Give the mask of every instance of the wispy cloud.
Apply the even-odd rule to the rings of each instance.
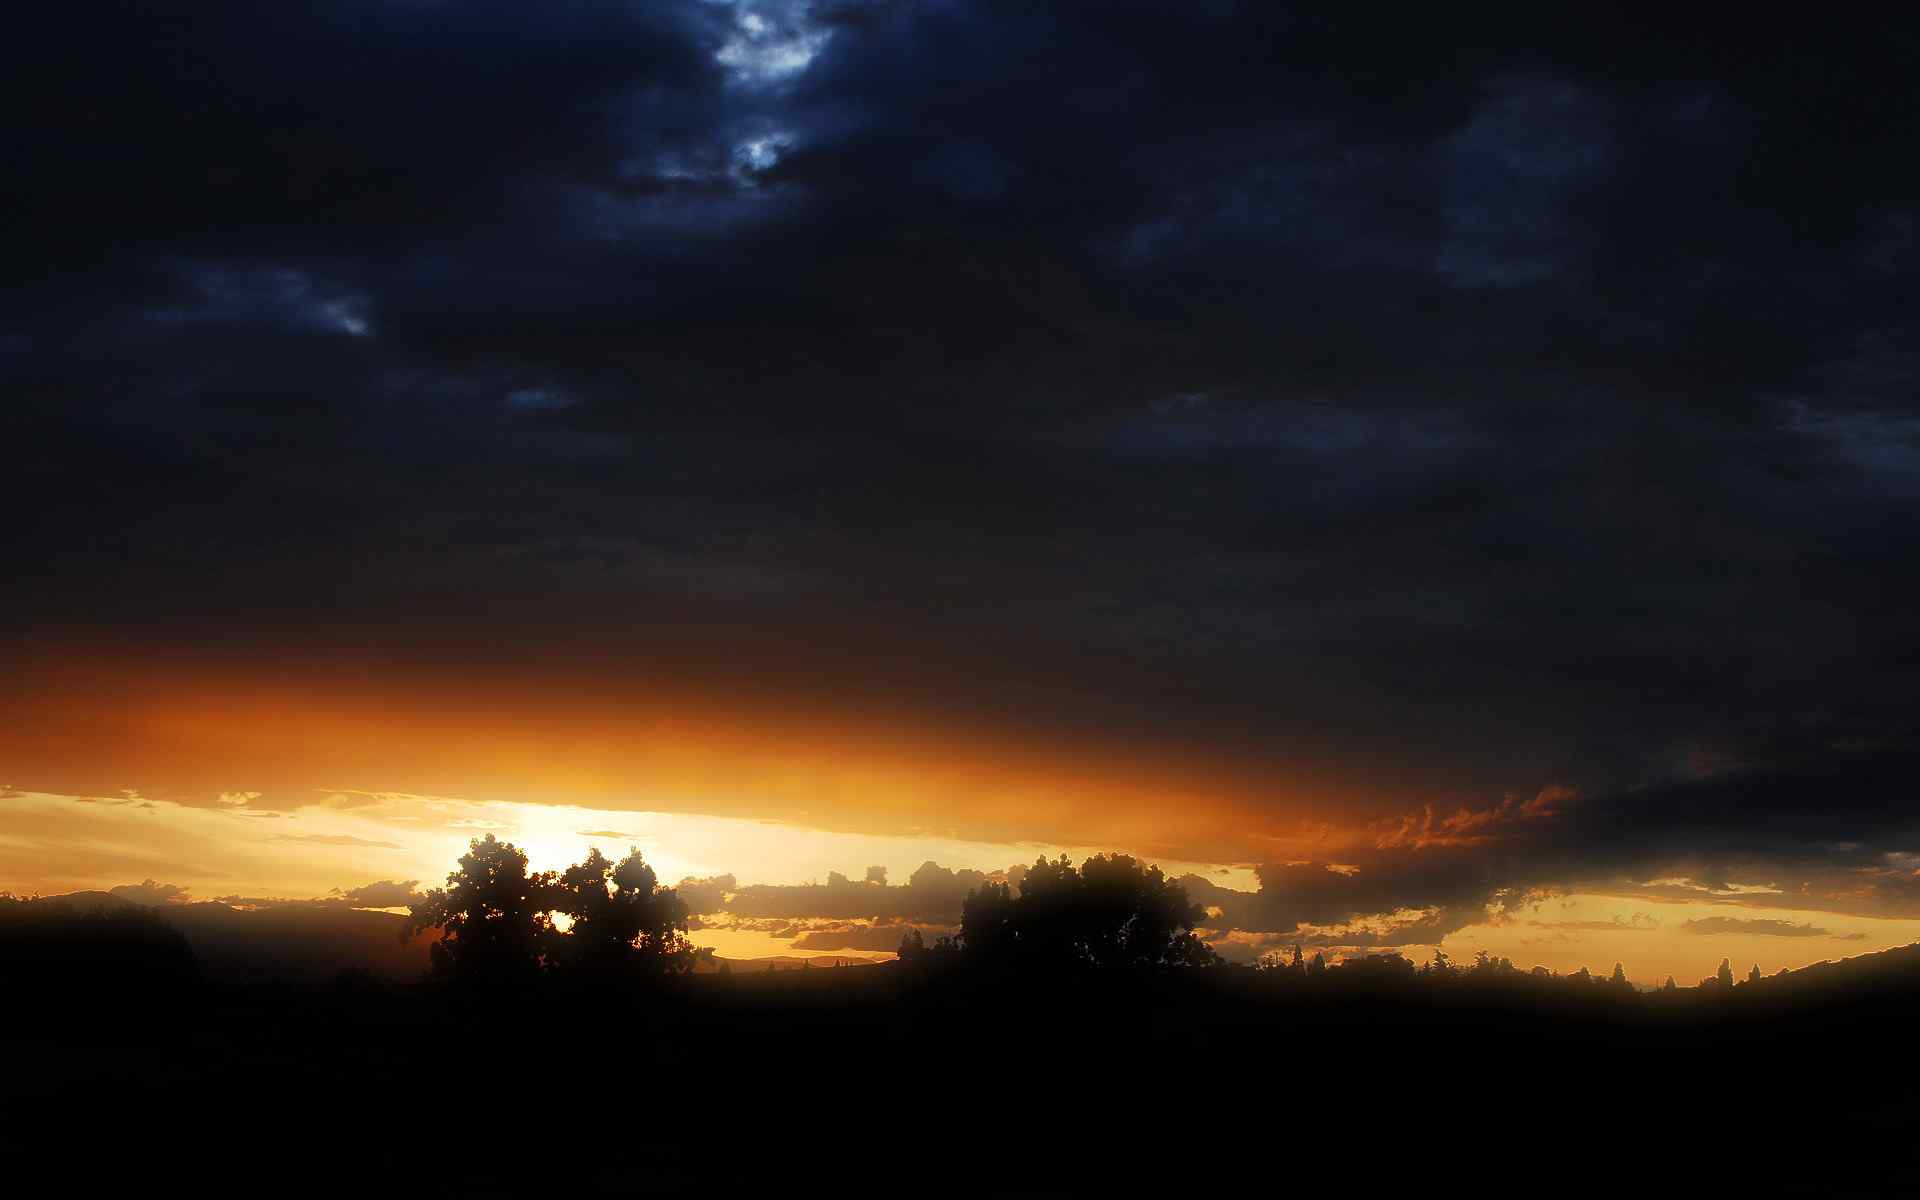
[[[406,848],[397,843],[386,841],[361,838],[352,835],[336,834],[279,834],[271,840],[290,842],[301,842],[319,845],[379,848],[399,850]]]
[[[1683,932],[1699,935],[1721,935],[1742,934],[1800,938],[1829,936],[1829,930],[1806,923],[1797,924],[1786,920],[1758,918],[1750,919],[1723,917],[1711,917],[1687,920],[1681,927]]]

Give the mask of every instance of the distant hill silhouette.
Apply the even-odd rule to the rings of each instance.
[[[214,979],[230,981],[267,980],[305,981],[330,978],[346,970],[362,971],[392,982],[413,982],[426,970],[431,931],[403,944],[400,934],[405,919],[395,914],[322,903],[240,908],[217,902],[144,905],[107,892],[85,891],[21,902],[51,911],[145,912],[183,937],[203,973]]]

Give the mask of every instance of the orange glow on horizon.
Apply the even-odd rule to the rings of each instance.
[[[174,670],[178,663],[75,659],[31,664],[14,691],[16,710],[0,732],[0,767],[9,786],[69,794],[116,794],[125,788],[200,805],[223,793],[256,792],[260,808],[294,808],[334,791],[393,792],[776,819],[832,830],[1125,847],[1137,853],[1210,861],[1262,861],[1337,848],[1347,837],[1331,819],[1355,796],[1241,773],[1160,750],[1049,742],[980,727],[766,700],[640,678],[571,678],[365,670],[332,665]]]

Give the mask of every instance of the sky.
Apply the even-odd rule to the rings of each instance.
[[[560,866],[600,829],[646,834],[665,875],[786,886],[875,866],[996,872],[1045,852],[1123,850],[1208,882],[1217,944],[1487,949],[1545,963],[1706,975],[1728,953],[1771,969],[1911,941],[1920,906],[1914,695],[1920,694],[1920,361],[1915,19],[1626,4],[1365,13],[1344,5],[678,0],[538,5],[355,0],[293,8],[212,1],[181,11],[94,2],[34,14],[6,71],[9,218],[0,224],[0,418],[9,587],[0,588],[0,883],[21,893],[157,881],[195,896],[311,897],[444,874],[474,819],[512,829]]]

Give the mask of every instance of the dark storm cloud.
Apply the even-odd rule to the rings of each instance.
[[[1259,932],[1286,932],[1302,924],[1327,930],[1361,921],[1373,926],[1360,936],[1323,931],[1320,940],[1360,945],[1429,944],[1464,926],[1513,918],[1550,894],[1579,890],[1889,917],[1920,916],[1920,883],[1913,851],[1886,849],[1920,844],[1920,811],[1913,799],[1920,759],[1909,753],[1855,752],[1588,799],[1558,797],[1548,806],[1513,805],[1421,826],[1440,830],[1423,840],[1408,839],[1404,822],[1380,822],[1373,842],[1344,855],[1348,861],[1275,864],[1261,867],[1258,893],[1231,892],[1195,875],[1180,880],[1195,900],[1220,910],[1210,925]],[[1709,918],[1687,923],[1688,931],[1820,934],[1825,930],[1769,919]]]
[[[1364,12],[1337,5],[924,3],[411,4],[79,6],[37,12],[8,75],[12,182],[0,340],[10,509],[31,514],[13,549],[35,578],[2,599],[10,628],[328,641],[490,656],[576,636],[609,662],[679,654],[691,669],[1051,734],[1192,748],[1289,779],[1474,804],[1559,781],[1604,797],[1688,774],[1909,740],[1920,636],[1914,606],[1920,430],[1912,405],[1917,341],[1914,28],[1834,12],[1817,21],[1632,5]],[[1433,905],[1467,903],[1493,879],[1484,848],[1379,851]],[[1302,912],[1327,916],[1386,899],[1360,874],[1279,872]],[[1794,816],[1796,837],[1850,841],[1850,819],[1884,834],[1902,793]],[[1679,829],[1687,854],[1738,853],[1765,823],[1736,817]],[[1592,817],[1603,857],[1651,818],[1631,801]]]

